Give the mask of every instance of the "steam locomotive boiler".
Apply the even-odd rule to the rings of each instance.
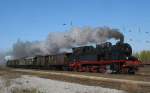
[[[113,45],[109,42],[105,42],[105,43],[97,45],[96,46],[96,47],[91,46],[87,46],[77,47],[72,48],[72,53],[62,53],[60,54],[39,56],[39,55],[34,57],[22,58],[13,60],[9,60],[7,63],[7,66],[11,67],[28,68],[48,69],[61,70],[77,71],[82,72],[91,72],[110,73],[125,73],[134,74],[138,69],[141,63],[136,57],[132,56],[132,50],[131,46],[127,43],[119,42],[114,45]]]

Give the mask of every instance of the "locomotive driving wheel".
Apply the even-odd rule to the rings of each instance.
[[[128,68],[128,74],[135,74],[135,69],[133,68]]]
[[[86,66],[86,72],[90,72],[91,71],[90,66]]]
[[[98,71],[98,67],[96,66],[92,66],[91,68],[91,72],[97,73]]]
[[[112,70],[112,74],[115,74],[120,73],[121,69],[120,71],[120,65],[115,63],[113,63],[112,65],[111,63],[111,68],[110,69]]]
[[[97,71],[101,73],[106,73],[106,66],[100,66],[99,70]]]

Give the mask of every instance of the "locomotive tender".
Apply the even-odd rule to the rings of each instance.
[[[40,55],[33,57],[22,58],[13,60],[9,60],[7,61],[7,65],[8,67],[23,68],[45,69],[62,70],[76,71],[83,72],[91,72],[110,73],[125,73],[134,74],[138,69],[141,63],[136,57],[132,56],[132,49],[130,45],[128,43],[118,42],[114,45],[113,45],[109,42],[105,42],[105,43],[97,45],[95,46],[97,47],[89,46],[85,46],[72,48],[72,53],[64,53],[52,55],[46,55],[42,56]]]

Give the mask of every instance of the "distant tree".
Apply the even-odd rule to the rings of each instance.
[[[143,63],[148,64],[150,64],[150,51],[146,50],[148,51],[145,50],[143,51],[132,54],[135,56],[140,59]]]

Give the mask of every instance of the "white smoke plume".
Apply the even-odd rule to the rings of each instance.
[[[1,50],[0,55],[0,67],[5,66],[6,65],[6,61],[13,58],[10,57],[12,56],[7,56],[11,53],[5,52],[4,51],[2,52]]]
[[[1,53],[0,54],[0,64],[1,66],[5,64],[5,54]]]
[[[80,28],[75,27],[77,28],[73,28],[66,32],[50,33],[46,39],[47,40],[41,41],[30,42],[28,41],[24,42],[19,40],[13,45],[12,56],[15,58],[27,57],[29,56],[40,55],[53,54],[60,53],[60,50],[65,48],[66,49],[73,48],[71,47],[77,46],[96,43],[101,44],[99,43],[106,42],[108,40],[114,38],[112,39],[121,40],[119,41],[123,42],[124,38],[123,34],[117,29],[115,29],[107,27],[98,27],[94,28],[90,27],[84,27]]]

